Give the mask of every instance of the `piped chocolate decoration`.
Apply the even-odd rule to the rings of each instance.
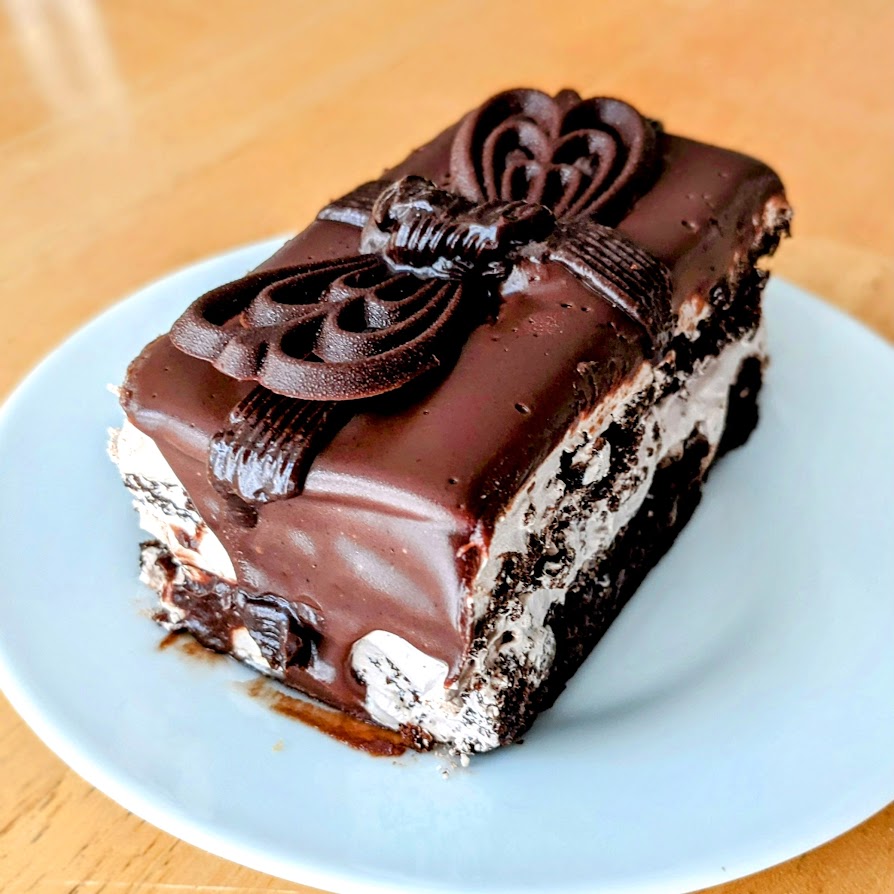
[[[522,201],[546,206],[559,218],[584,216],[604,224],[615,224],[651,184],[659,166],[655,127],[627,103],[606,97],[583,100],[575,91],[563,90],[555,99],[537,90],[519,89],[498,94],[464,119],[453,142],[450,161],[451,189],[473,201]]]
[[[511,268],[515,251],[522,246],[546,239],[555,229],[555,218],[546,207],[518,201],[477,204],[443,190],[421,177],[407,176],[386,188],[375,202],[361,237],[361,251],[380,254],[393,270],[411,273],[418,277],[454,279],[490,277],[506,278]]]
[[[420,278],[395,271],[376,255],[368,254],[256,273],[208,293],[193,304],[175,324],[170,335],[174,344],[186,353],[204,359],[232,378],[255,382],[278,394],[313,401],[357,400],[393,390],[440,364],[439,356],[454,346],[455,322],[463,307],[463,285],[457,281]]]
[[[170,340],[185,353],[208,361],[226,375],[260,385],[231,414],[231,427],[213,438],[209,468],[218,488],[248,503],[263,503],[299,494],[312,458],[349,415],[334,410],[338,402],[363,400],[399,388],[455,355],[471,331],[495,308],[500,286],[520,261],[561,263],[597,295],[618,307],[643,327],[653,345],[662,345],[671,315],[671,276],[662,263],[606,225],[624,214],[655,177],[657,154],[654,127],[626,103],[605,98],[582,101],[576,93],[565,90],[554,99],[535,90],[513,90],[495,97],[462,122],[454,139],[450,162],[450,192],[418,176],[369,182],[321,211],[319,218],[362,227],[359,255],[257,272],[205,294],[174,324]]]
[[[229,413],[230,427],[212,437],[209,458],[209,469],[213,481],[221,492],[235,495],[248,504],[262,504],[292,496],[300,490],[312,457],[326,439],[330,438],[340,427],[343,414],[338,403],[327,401],[308,401],[283,396],[257,386]]]
[[[563,224],[549,244],[547,257],[571,270],[591,291],[618,307],[644,327],[656,348],[663,348],[670,337],[672,284],[670,273],[664,264],[613,229],[587,221],[571,221]]]

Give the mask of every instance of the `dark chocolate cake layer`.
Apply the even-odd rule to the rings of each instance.
[[[607,450],[592,447],[608,427],[632,430],[653,409],[652,430],[628,472],[637,500],[606,504],[594,551],[634,523],[623,516],[641,501],[664,441],[671,445],[659,468],[675,466],[704,433],[707,465],[715,454],[726,411],[724,397],[741,370],[760,368],[762,350],[753,325],[730,335],[733,303],[739,316],[759,317],[759,291],[750,285],[755,260],[773,249],[790,216],[778,177],[761,162],[640,125],[646,137],[626,139],[618,122],[603,127],[631,159],[637,151],[656,156],[647,176],[627,165],[603,191],[608,252],[634,247],[669,276],[668,317],[654,316],[645,294],[641,312],[601,292],[567,257],[576,232],[560,213],[563,199],[547,202],[547,186],[537,196],[554,210],[547,243],[512,241],[511,271],[495,290],[469,274],[461,283],[480,316],[454,349],[439,352],[436,368],[397,391],[355,401],[310,463],[300,494],[257,504],[226,491],[209,471],[209,458],[234,420],[234,408],[254,395],[255,380],[234,378],[162,335],[130,367],[121,398],[130,424],[154,443],[149,474],[140,474],[143,444],[127,435],[136,464],[120,463],[139,496],[151,487],[175,509],[164,532],[181,560],[252,595],[286,658],[281,668],[261,634],[241,638],[243,657],[319,699],[396,727],[393,704],[375,704],[374,662],[387,663],[392,646],[409,662],[428,695],[412,697],[428,704],[445,685],[456,714],[435,736],[468,751],[494,747],[493,734],[456,732],[467,713],[500,712],[525,689],[514,680],[523,676],[534,689],[549,677],[550,654],[560,661],[559,608],[572,584],[548,568],[515,603],[529,629],[501,674],[496,701],[472,709],[462,692],[493,671],[501,646],[481,642],[481,628],[493,614],[488,588],[524,549],[536,559],[537,539],[506,549],[512,525],[549,526],[533,502],[521,522],[512,513],[572,435],[589,475],[612,480]],[[500,167],[502,125],[488,120],[506,101],[498,98],[385,173],[373,192],[412,174],[466,197],[455,221],[490,212],[471,203],[475,188]],[[368,242],[363,193],[336,204],[259,268],[268,272],[357,254]],[[545,120],[569,121],[587,105],[566,91],[554,100],[539,94],[522,97]],[[562,564],[555,554],[568,553],[571,568],[581,564],[581,546],[559,537],[544,545],[547,566]],[[546,144],[555,160],[575,141],[543,129],[530,145]],[[597,176],[581,159],[561,166],[562,189],[576,177]],[[684,389],[691,373],[701,396],[687,408],[666,389]],[[500,206],[495,231],[516,224],[514,206]],[[636,174],[638,193],[625,205],[616,189]],[[703,369],[695,367],[725,348],[724,360]],[[595,101],[607,118],[617,114],[612,101]],[[588,153],[605,144],[587,130]],[[744,413],[749,397],[730,402]]]

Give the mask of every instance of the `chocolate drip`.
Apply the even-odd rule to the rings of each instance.
[[[164,602],[174,606],[178,611],[174,619],[160,614],[173,631],[187,630],[207,648],[220,652],[231,652],[233,648],[233,632],[241,628],[246,630],[271,668],[285,675],[287,669],[305,669],[315,660],[321,641],[321,617],[312,607],[302,602],[269,593],[252,593],[196,568],[186,575],[167,549],[157,541],[142,543],[141,563],[144,571],[153,579],[155,568],[165,576],[160,594]]]
[[[210,442],[209,471],[216,488],[222,493],[231,494],[250,504],[261,504],[291,497],[301,492],[310,463],[322,445],[332,437],[345,418],[334,402],[315,402],[285,397],[259,387],[254,389],[229,414],[230,427],[216,434]]]
[[[282,672],[291,667],[306,668],[314,658],[320,635],[316,627],[318,623],[315,613],[302,603],[291,602],[272,594],[245,594],[242,610],[242,620],[265,659],[276,670]]]

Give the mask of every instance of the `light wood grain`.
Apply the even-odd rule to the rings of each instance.
[[[0,26],[0,299],[6,325],[0,331],[0,395],[74,328],[142,283],[209,253],[300,227],[324,201],[369,177],[498,88],[521,84],[621,95],[664,121],[669,129],[749,151],[777,165],[797,209],[796,239],[780,253],[775,268],[894,339],[894,53],[894,6],[886,1],[821,2],[676,0],[597,3],[592,0],[452,0],[447,2],[332,0],[315,5],[279,0],[154,1],[6,0]],[[236,866],[177,841],[122,810],[66,769],[0,700],[0,889],[13,892],[200,892],[311,891]],[[714,889],[715,894],[892,894],[894,890],[894,806],[819,850],[758,875]]]

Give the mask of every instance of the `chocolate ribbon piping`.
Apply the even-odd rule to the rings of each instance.
[[[315,443],[332,436],[343,423],[346,405],[340,402],[300,400],[286,397],[257,386],[229,413],[229,427],[212,437],[209,459],[209,468],[212,480],[225,494],[235,494],[249,504],[260,504],[285,498],[300,490],[314,454],[311,449]]]
[[[604,223],[622,216],[656,174],[655,130],[633,108],[614,99],[583,100],[566,90],[554,99],[536,91],[511,91],[494,98],[462,121],[452,145],[450,193],[419,177],[370,181],[323,209],[317,217],[361,228],[361,254],[254,273],[202,296],[179,318],[170,335],[176,347],[209,362],[230,377],[259,383],[231,413],[228,427],[212,439],[208,470],[219,491],[251,505],[298,495],[312,460],[357,407],[353,402],[394,390],[443,363],[497,304],[500,284],[509,276],[523,249],[526,257],[563,265],[595,293],[641,324],[653,344],[660,344],[669,329],[671,288],[669,271],[651,255]]]

